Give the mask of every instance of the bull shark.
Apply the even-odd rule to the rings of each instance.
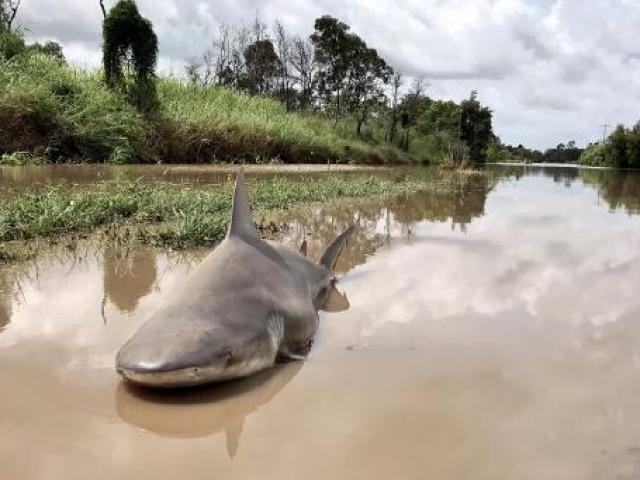
[[[337,260],[353,231],[353,225],[331,241],[317,264],[307,257],[306,239],[298,252],[261,238],[253,221],[243,173],[240,169],[236,179],[229,229],[225,238],[203,261],[178,289],[169,296],[116,354],[116,371],[127,381],[141,386],[167,388],[192,386],[247,376],[273,366],[277,360],[303,360],[309,351],[319,323],[318,311],[336,294],[334,270]]]

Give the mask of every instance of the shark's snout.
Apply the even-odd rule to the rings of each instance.
[[[277,344],[271,335],[257,335],[235,336],[236,341],[229,343],[230,334],[225,331],[202,329],[196,324],[182,331],[173,331],[169,328],[162,328],[152,333],[142,328],[121,348],[116,357],[116,370],[126,380],[138,385],[154,387],[173,387],[190,386],[249,375],[272,364],[277,352]],[[167,322],[165,325],[172,326],[173,322]]]

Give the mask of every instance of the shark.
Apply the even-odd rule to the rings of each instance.
[[[244,377],[271,367],[278,361],[304,360],[311,348],[319,323],[318,312],[340,294],[336,288],[335,266],[354,229],[353,224],[334,239],[328,246],[317,263],[307,257],[306,238],[298,251],[262,239],[254,223],[245,182],[244,170],[237,173],[233,196],[230,223],[226,237],[202,262],[182,284],[166,298],[116,354],[116,371],[125,381],[138,386],[162,388],[187,387]]]

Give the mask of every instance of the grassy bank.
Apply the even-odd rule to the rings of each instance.
[[[282,104],[272,99],[251,96],[223,87],[194,87],[169,78],[159,79],[158,88],[160,111],[150,117],[140,114],[126,102],[123,96],[106,88],[100,74],[76,70],[43,55],[23,54],[8,60],[0,60],[0,155],[6,163],[23,163],[31,160],[130,163],[134,162],[203,163],[230,161],[258,162],[276,160],[288,163],[362,163],[375,164],[408,162],[410,157],[387,144],[367,143],[349,136],[344,129],[335,128],[332,121],[321,116],[288,112]]]
[[[232,186],[231,182],[202,189],[170,184],[144,184],[136,182],[111,182],[93,185],[81,190],[65,187],[46,187],[38,191],[20,193],[0,204],[0,260],[11,261],[20,246],[34,240],[45,240],[52,243],[72,235],[86,236],[99,231],[107,241],[125,238],[134,242],[178,249],[206,245],[213,245],[223,238],[228,225]],[[427,182],[402,176],[392,179],[358,176],[325,175],[313,181],[301,181],[285,177],[260,180],[250,185],[251,202],[256,211],[255,218],[262,230],[273,226],[264,220],[265,216],[298,204],[326,201],[337,198],[395,195],[427,188]]]

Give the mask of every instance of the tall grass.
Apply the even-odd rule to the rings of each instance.
[[[277,160],[288,163],[354,162],[365,163],[399,163],[409,159],[396,148],[363,142],[335,128],[332,121],[321,116],[287,112],[282,104],[272,99],[251,96],[223,87],[194,87],[173,79],[161,78],[157,84],[161,109],[151,117],[141,115],[127,103],[122,95],[106,88],[99,72],[89,73],[73,69],[45,56],[31,53],[0,61],[0,155],[23,152],[55,161],[111,162],[115,163],[163,161],[167,163],[209,163],[217,161],[240,161],[253,162]]]

